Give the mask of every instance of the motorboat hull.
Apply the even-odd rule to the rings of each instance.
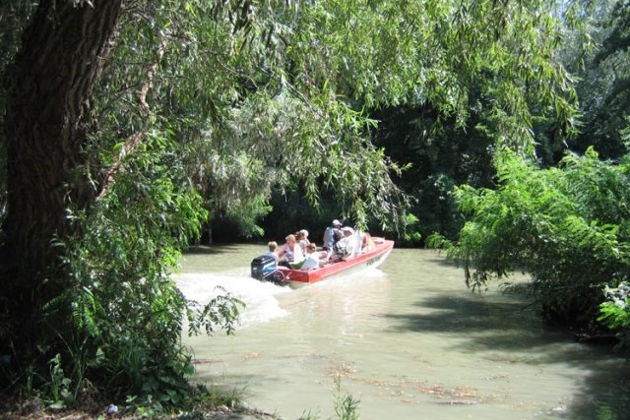
[[[365,252],[344,260],[326,265],[315,270],[307,270],[292,269],[285,267],[278,267],[279,277],[281,283],[287,283],[292,287],[300,287],[327,279],[331,277],[349,273],[355,271],[369,267],[378,267],[387,257],[393,248],[395,241],[378,238],[374,238],[374,248],[369,251]]]

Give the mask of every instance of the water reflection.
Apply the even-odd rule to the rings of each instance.
[[[609,347],[589,346],[577,343],[566,330],[544,327],[535,306],[514,296],[462,294],[433,294],[416,301],[412,305],[419,309],[412,313],[389,313],[384,316],[392,321],[392,329],[398,333],[407,332],[437,334],[454,334],[463,339],[451,343],[449,350],[479,355],[490,362],[529,365],[543,370],[549,365],[566,364],[585,373],[582,377],[570,371],[565,372],[568,378],[576,380],[577,392],[542,414],[577,419],[630,419],[630,365],[627,360],[616,357]],[[508,376],[495,376],[490,379],[506,379]],[[440,265],[448,266],[444,260]],[[541,380],[540,387],[546,386]]]

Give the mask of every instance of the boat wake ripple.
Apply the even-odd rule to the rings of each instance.
[[[288,315],[288,312],[281,308],[277,299],[277,295],[290,292],[290,289],[267,282],[261,282],[250,277],[248,271],[240,269],[215,273],[184,273],[177,276],[176,281],[178,286],[187,299],[193,300],[201,304],[205,304],[218,295],[224,295],[228,293],[242,300],[246,306],[241,313],[240,322],[240,328],[246,327],[270,321],[270,320]]]

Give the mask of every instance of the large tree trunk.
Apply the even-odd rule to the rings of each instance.
[[[87,181],[84,154],[85,136],[82,128],[90,109],[90,100],[104,65],[105,57],[113,42],[121,8],[121,0],[95,0],[91,2],[66,0],[41,0],[23,40],[23,45],[10,72],[11,90],[8,103],[6,130],[8,161],[8,213],[5,227],[6,235],[5,266],[10,265],[10,276],[5,276],[0,294],[0,303],[8,303],[8,310],[2,315],[19,327],[23,339],[33,334],[38,323],[42,305],[72,284],[65,274],[60,259],[61,248],[54,245],[56,240],[65,240],[74,231],[67,210],[70,206],[81,209],[89,205],[95,193]],[[0,350],[9,351],[5,346],[16,346],[15,337],[20,336],[15,329],[9,333],[14,339],[11,345],[0,336]]]

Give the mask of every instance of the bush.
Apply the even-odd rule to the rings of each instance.
[[[626,351],[630,346],[630,283],[626,282],[622,282],[615,288],[605,287],[605,295],[607,300],[600,305],[600,315],[598,319],[611,328],[617,330],[620,341],[620,346]]]
[[[209,334],[222,327],[231,332],[237,319],[241,302],[229,296],[220,296],[204,307],[186,300],[170,276],[179,260],[181,250],[191,238],[199,234],[199,227],[207,215],[199,195],[189,186],[176,152],[176,144],[170,141],[166,133],[154,132],[146,139],[146,146],[127,158],[111,189],[87,211],[71,215],[82,228],[81,234],[73,241],[59,245],[67,248],[65,263],[75,285],[47,305],[47,319],[64,345],[65,352],[56,355],[51,362],[51,378],[41,378],[43,392],[52,403],[59,407],[71,404],[88,384],[101,392],[98,397],[148,408],[154,412],[169,406],[183,406],[194,394],[187,380],[194,372],[190,353],[181,343],[182,324],[187,318],[193,333],[206,329]],[[56,324],[69,311],[70,320]]]
[[[448,255],[464,266],[468,284],[474,288],[482,286],[490,279],[502,277],[514,270],[524,270],[532,275],[535,293],[542,305],[543,314],[548,321],[585,325],[596,319],[603,299],[602,289],[607,286],[613,287],[630,277],[630,249],[628,242],[630,235],[630,160],[627,158],[619,164],[600,161],[593,150],[589,149],[584,156],[569,155],[561,162],[560,167],[542,170],[507,151],[498,157],[499,188],[494,190],[459,187],[456,193],[461,209],[468,217],[456,244],[450,247]]]

